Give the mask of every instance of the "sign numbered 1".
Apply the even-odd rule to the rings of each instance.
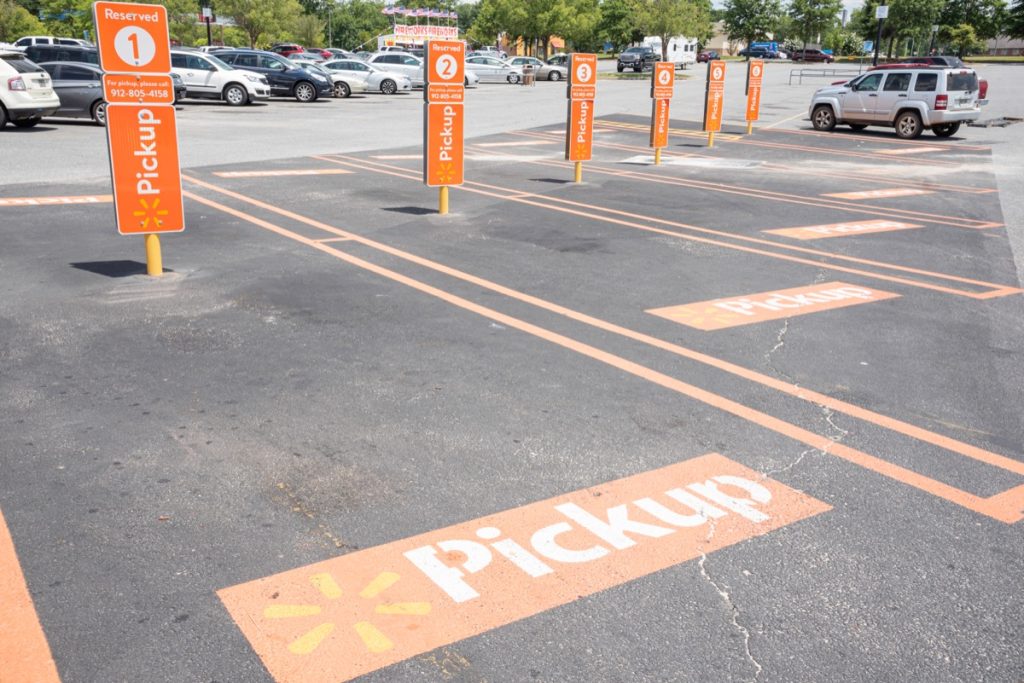
[[[132,74],[167,74],[171,71],[167,9],[161,5],[153,5],[100,1],[94,3],[94,16],[101,68],[107,73]]]

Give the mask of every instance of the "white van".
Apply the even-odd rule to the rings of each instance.
[[[697,61],[698,43],[697,39],[683,36],[670,37],[667,54],[667,60],[675,63],[677,69],[684,69]],[[643,39],[642,45],[651,47],[659,56],[662,52],[661,38],[657,36],[648,36]]]

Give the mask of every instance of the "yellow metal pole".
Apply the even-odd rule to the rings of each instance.
[[[449,208],[449,190],[448,186],[440,186],[439,191],[439,214],[444,215],[448,214]]]
[[[582,162],[578,161],[575,163],[574,180],[577,184],[582,182]]]
[[[158,234],[147,234],[145,238],[147,262],[147,274],[154,277],[162,276],[163,271],[161,250],[159,238]]]
[[[655,165],[660,165],[661,161],[661,148],[656,148],[655,150],[655,154],[654,161]]]
[[[708,147],[710,148],[714,146],[714,132],[712,131],[708,133]]]
[[[748,135],[752,133],[753,127],[753,122],[748,120],[747,125],[747,133]]]

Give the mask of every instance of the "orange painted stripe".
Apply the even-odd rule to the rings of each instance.
[[[776,229],[761,231],[770,234],[774,234],[801,240],[811,240],[849,236],[921,228],[921,225],[885,220],[867,220],[865,221]]]
[[[832,507],[715,453],[703,456],[418,535],[330,559],[217,591],[228,611],[277,683],[338,683],[629,582],[828,511]],[[326,594],[319,584],[327,576],[339,590]],[[620,531],[611,519],[626,515],[630,525]]]
[[[2,512],[0,510],[0,680],[4,683],[59,683],[59,676],[18,560],[11,537]]]
[[[231,171],[213,172],[213,175],[224,178],[245,178],[268,177],[306,176],[348,174],[352,172],[341,169],[282,169],[280,170],[248,171]]]
[[[701,330],[710,331],[763,322],[895,298],[899,295],[840,282],[828,282],[808,286],[666,307],[647,310],[648,313]]]
[[[575,352],[736,416],[814,448],[852,462],[860,466],[974,511],[1006,523],[1014,523],[1024,518],[1024,510],[988,503],[985,499],[842,444],[698,387],[691,385],[605,351],[478,304],[389,269],[374,264],[246,213],[188,192],[191,199],[306,245],[351,264],[439,299],[455,306]],[[239,196],[196,179],[185,177],[191,182],[230,195]],[[1003,459],[1024,468],[1024,464],[992,453],[995,460]],[[339,234],[348,236],[352,233],[331,229]],[[358,236],[352,235],[354,240],[362,240]]]
[[[915,196],[931,194],[931,191],[911,188],[884,188],[880,189],[850,192],[828,193],[822,196],[854,200],[865,199],[873,199],[896,198],[908,196]]]
[[[984,299],[1020,293],[1020,289],[972,279],[859,258],[715,230],[668,220],[545,195],[523,192],[514,189],[477,182],[468,182],[461,189],[498,198],[580,216],[650,232],[668,235],[721,247],[863,276],[977,299]],[[768,245],[774,248],[800,252],[877,267],[992,288],[991,292],[977,293],[905,278],[892,276],[805,259],[701,237],[595,214],[553,206],[552,203],[564,204],[681,228],[701,233],[718,235],[736,240]],[[315,157],[322,160],[360,168],[362,163],[401,172],[377,171],[411,179],[410,170],[400,167],[370,162],[345,161],[328,157]],[[595,164],[588,164],[588,171],[620,176],[636,175],[631,172],[608,170]],[[529,159],[526,163],[562,167],[568,167],[563,163]],[[488,188],[494,192],[477,191],[473,187]],[[351,158],[338,155],[342,160]]]
[[[797,167],[769,162],[764,162],[756,168],[768,171],[781,170],[794,174],[810,175],[817,177],[827,176],[831,178],[838,177],[872,183],[890,184],[894,181],[888,178],[880,177],[876,174],[870,174],[847,170],[842,171],[826,167],[815,167],[802,165]],[[998,191],[994,188],[979,188],[926,181],[914,181],[900,178],[900,184],[926,189],[969,194],[990,194]],[[663,156],[678,158],[720,159],[717,155],[694,152],[685,153],[663,150]],[[595,146],[626,151],[648,152],[647,148],[623,143],[595,142]],[[557,133],[542,131],[510,131],[510,135],[545,138],[558,136]]]
[[[0,207],[46,206],[61,205],[69,205],[90,204],[109,203],[113,201],[112,195],[101,195],[65,196],[47,196],[12,198],[0,198]]]
[[[880,150],[878,153],[888,155],[898,155],[917,154],[948,151],[949,148],[945,147],[929,146],[922,146],[918,147],[914,147],[899,149]]]

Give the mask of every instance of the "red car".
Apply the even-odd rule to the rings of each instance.
[[[790,53],[790,57],[792,61],[820,62],[827,63],[834,62],[834,56],[830,54],[826,53],[819,49],[805,49],[801,50],[795,50]]]
[[[325,48],[309,47],[310,48],[305,48],[305,52],[315,54],[321,57],[326,60],[331,60],[336,58],[335,54]]]
[[[704,63],[713,60],[719,59],[719,53],[714,50],[707,50],[699,53],[697,57],[697,63]]]
[[[301,45],[295,44],[278,44],[271,47],[270,51],[286,57],[305,51]]]

